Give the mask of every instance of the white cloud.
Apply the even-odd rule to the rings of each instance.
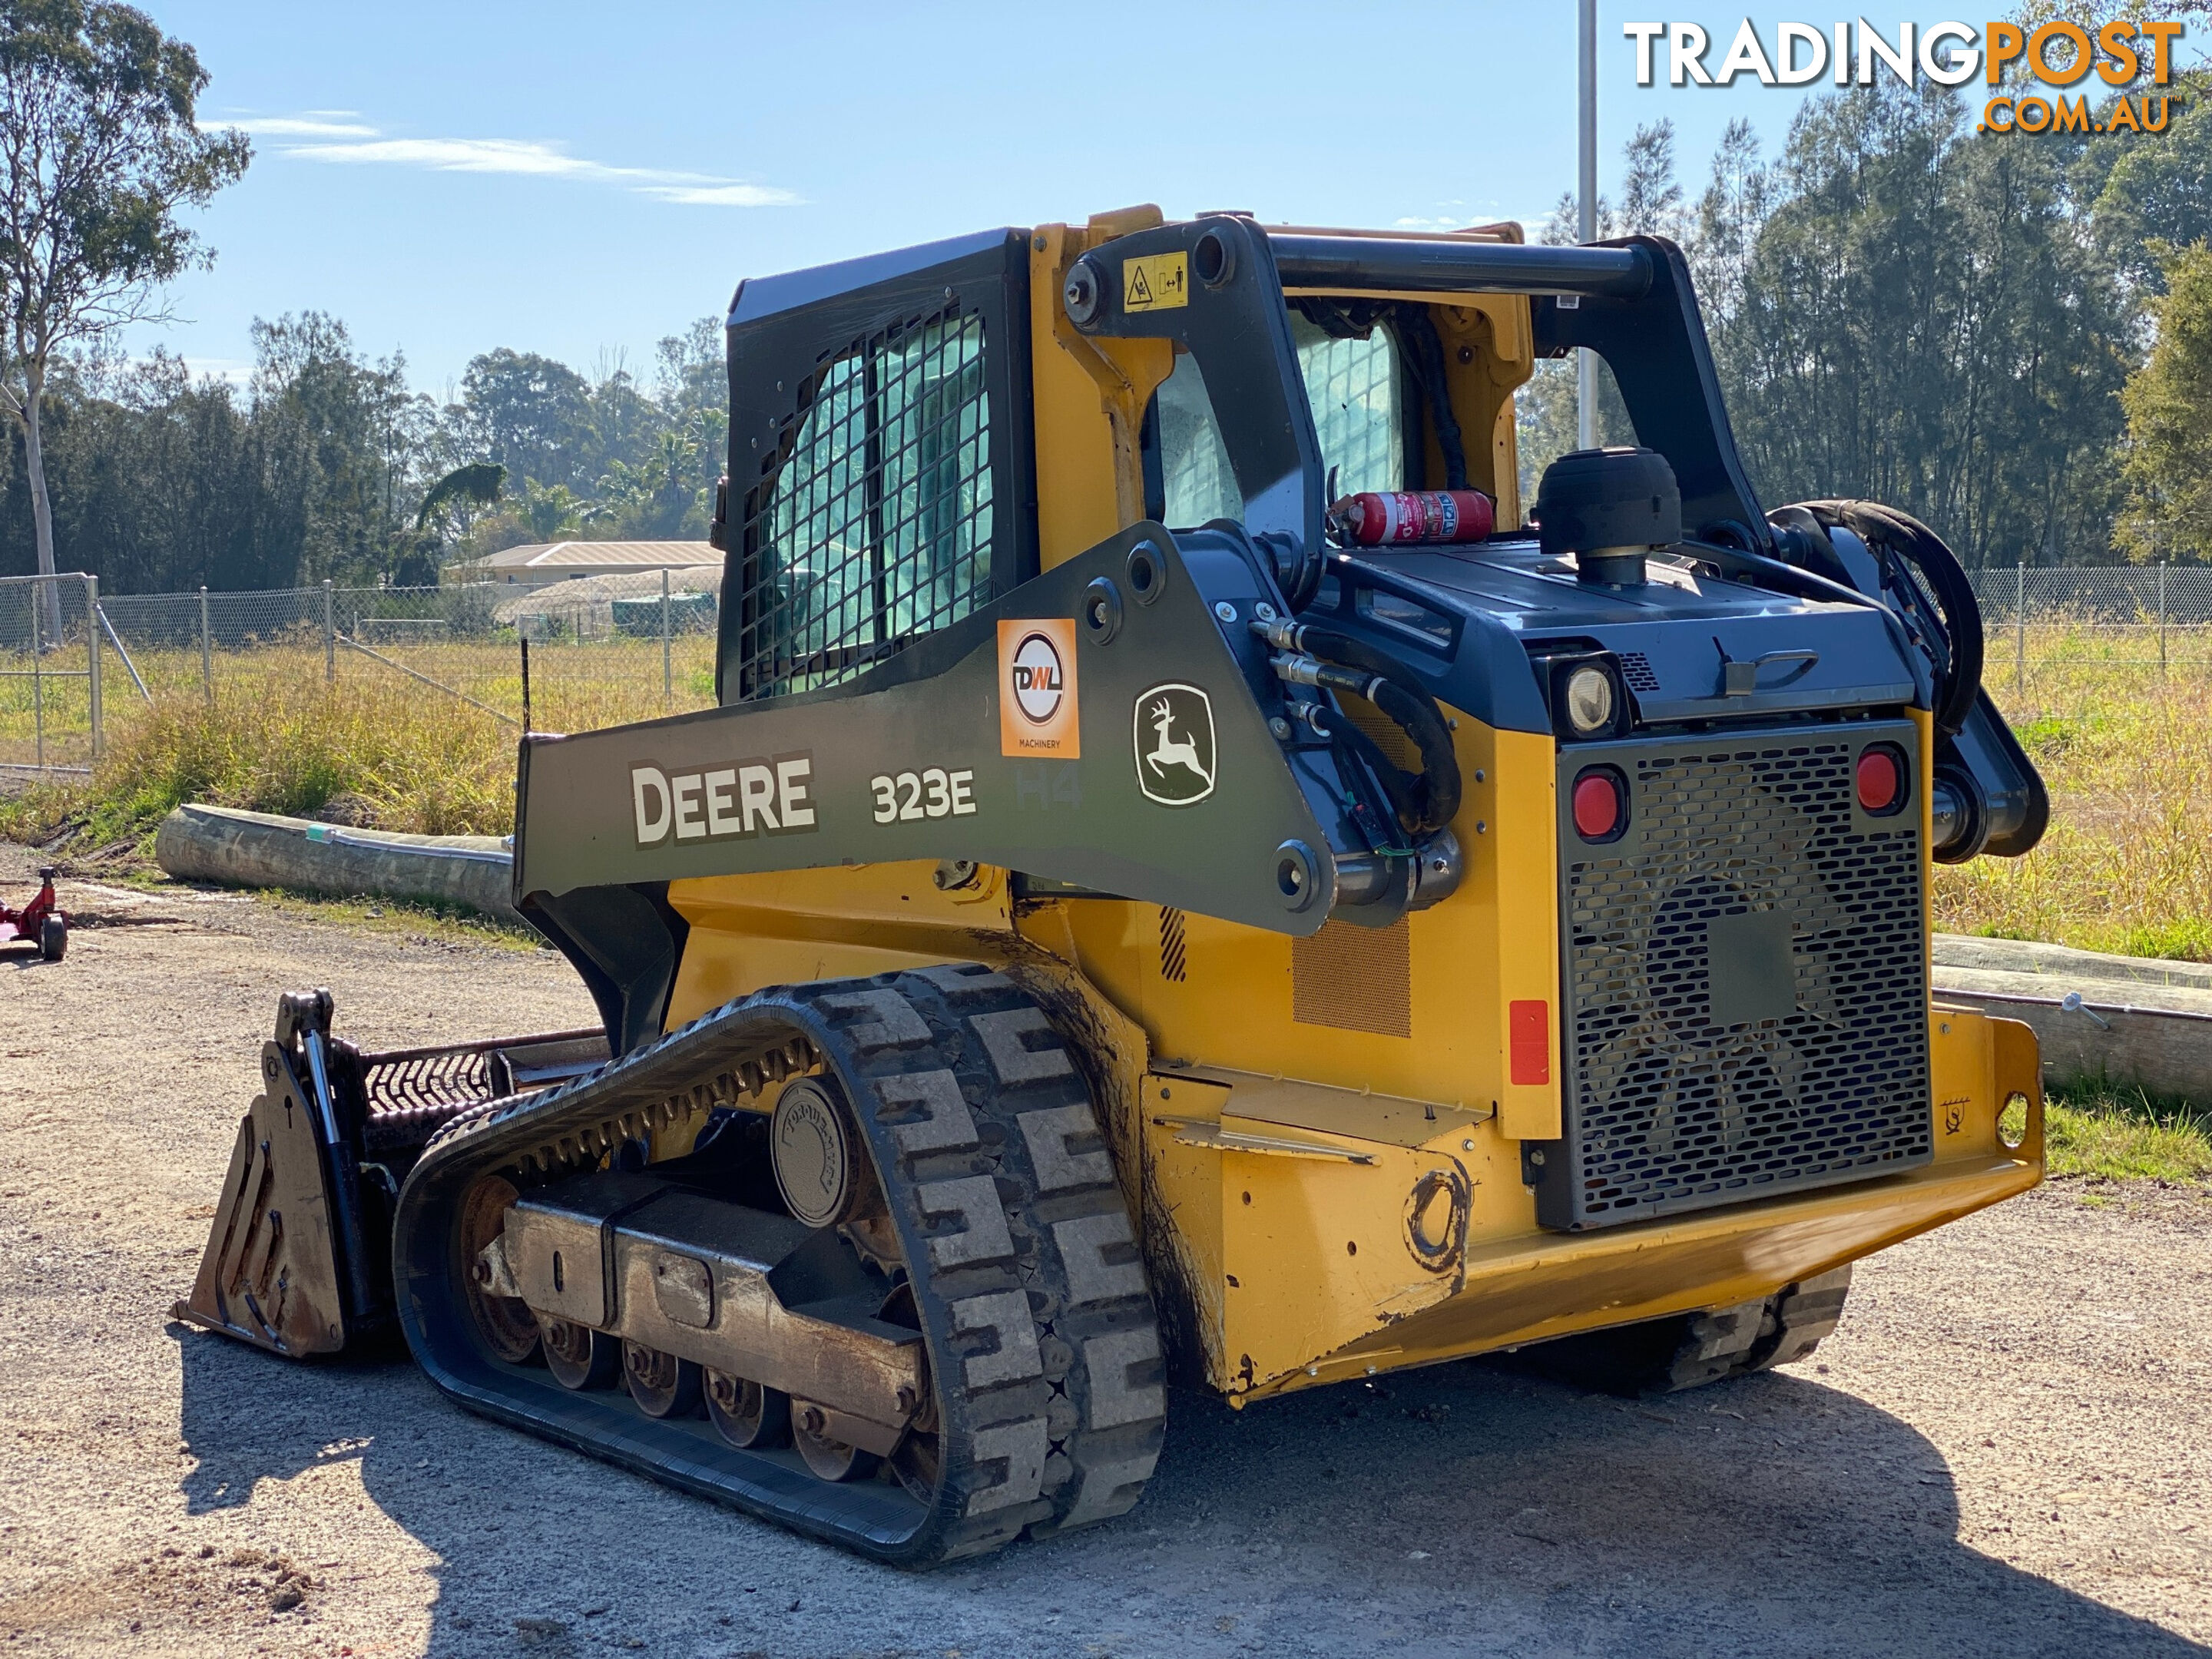
[[[228,122],[229,125],[252,135],[295,137],[374,137],[379,130],[357,122],[292,118],[251,118]],[[333,115],[342,112],[331,112],[316,113]]]
[[[696,185],[640,186],[641,193],[670,202],[692,205],[750,207],[795,204],[800,198],[792,192],[774,187],[738,184]]]
[[[315,140],[279,144],[277,152],[284,157],[325,164],[410,167],[438,171],[541,177],[610,185],[683,205],[753,208],[793,204],[801,199],[790,191],[709,174],[666,169],[617,166],[571,155],[556,144],[534,140],[497,138],[394,138],[368,125],[295,117],[251,118],[231,124],[246,131],[281,139]],[[313,112],[315,116],[337,116],[351,112]]]

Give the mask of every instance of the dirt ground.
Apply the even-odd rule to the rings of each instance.
[[[64,902],[107,920],[77,933],[66,963],[0,962],[0,1652],[59,1654],[577,1655],[967,1656],[1407,1655],[2185,1655],[2212,1645],[2212,1202],[2148,1193],[2091,1207],[2077,1192],[2038,1194],[1865,1263],[1839,1334],[1791,1370],[1651,1406],[1583,1395],[1474,1364],[1300,1396],[1237,1414],[1194,1395],[1172,1399],[1168,1456],[1139,1510],[1101,1529],[918,1577],[876,1567],[459,1413],[410,1365],[296,1367],[170,1322],[167,1310],[188,1286],[279,989],[329,984],[343,1033],[376,1047],[586,1022],[589,1004],[558,959],[281,917],[247,900],[178,893],[145,900],[77,887]],[[0,891],[23,897],[30,861],[0,848]]]

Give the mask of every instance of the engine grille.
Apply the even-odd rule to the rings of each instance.
[[[1876,741],[1917,753],[1917,732],[1908,722],[1565,749],[1560,760],[1565,1140],[1536,1165],[1539,1220],[1553,1228],[1591,1228],[1897,1172],[1931,1158],[1924,916],[1917,805],[1893,818],[1873,819],[1857,807],[1853,780],[1858,754]],[[1614,767],[1630,786],[1630,828],[1617,842],[1595,847],[1579,839],[1566,811],[1574,780],[1593,763]]]

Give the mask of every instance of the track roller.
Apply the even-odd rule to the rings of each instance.
[[[975,964],[770,990],[727,1006],[585,1078],[457,1120],[425,1152],[403,1189],[393,1230],[403,1322],[416,1356],[440,1386],[469,1407],[893,1563],[916,1566],[1110,1518],[1134,1505],[1158,1459],[1165,1417],[1160,1340],[1132,1227],[1074,1056],[1037,1005],[1006,976]],[[617,1161],[613,1149],[665,1137],[682,1156]],[[726,1108],[779,1083],[779,1107],[769,1120]],[[626,1391],[594,1388],[617,1340]],[[714,1436],[679,1421],[704,1404]]]
[[[647,1416],[658,1419],[680,1419],[696,1415],[702,1401],[701,1367],[696,1363],[629,1340],[622,1343],[622,1364],[624,1383],[630,1396]]]
[[[545,1364],[558,1383],[572,1390],[607,1389],[614,1383],[622,1370],[621,1344],[602,1333],[575,1322],[543,1314],[538,1316]]]
[[[708,1368],[702,1374],[708,1416],[719,1433],[732,1445],[746,1449],[768,1449],[787,1443],[791,1438],[791,1402],[788,1396],[763,1384]]]

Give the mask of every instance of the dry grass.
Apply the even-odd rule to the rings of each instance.
[[[1986,859],[1938,871],[1934,898],[1936,924],[1944,930],[2041,940],[2136,955],[2212,961],[2212,666],[2202,634],[2175,629],[2169,639],[2170,668],[2162,678],[2156,668],[2154,636],[2053,627],[2030,629],[2025,683],[2015,687],[2008,637],[1993,642],[1988,683],[2050,787],[2053,807],[2051,829],[2036,851],[2020,860]]]
[[[381,827],[429,833],[503,833],[511,829],[514,726],[367,658],[340,653],[336,684],[326,684],[320,642],[305,639],[247,653],[216,653],[214,708],[205,704],[197,650],[144,653],[137,660],[157,698],[149,709],[112,661],[106,677],[109,752],[95,779],[40,787],[0,805],[0,835],[45,842],[66,824],[82,826],[73,845],[88,849],[144,836],[173,805],[189,799],[289,813],[316,813],[343,794]],[[2010,634],[1992,638],[1988,679],[2053,792],[2053,824],[2041,848],[2022,860],[1989,859],[1939,872],[1933,902],[1938,927],[2148,955],[2212,961],[2212,633],[2175,629],[2168,637],[2170,672],[2160,678],[2153,633],[2051,625],[2030,629],[2025,681],[2014,687]],[[712,640],[678,640],[672,703],[663,703],[659,644],[641,639],[538,648],[533,653],[533,717],[543,729],[585,730],[708,705],[712,695]],[[482,704],[520,714],[520,667],[512,645],[457,642],[389,649],[391,654]],[[27,682],[0,680],[0,757],[22,758],[31,734]],[[82,723],[82,681],[48,685],[50,738]]]
[[[519,661],[512,646],[447,644],[388,654],[452,690],[439,690],[368,658],[342,653],[331,681],[319,645],[216,655],[213,704],[207,701],[198,652],[144,653],[135,659],[155,699],[149,707],[116,665],[106,680],[106,753],[94,776],[43,784],[0,803],[0,836],[43,844],[71,830],[70,846],[88,850],[144,837],[174,805],[189,799],[295,815],[317,814],[342,795],[366,823],[416,834],[505,833],[512,829],[516,726],[487,711],[521,712]],[[659,641],[629,641],[535,649],[532,665],[532,723],[543,730],[586,730],[705,706],[712,698],[712,641],[677,641],[673,699],[664,701]],[[26,681],[16,697],[0,690],[0,756],[27,759],[32,714]],[[81,680],[75,708],[48,692],[49,751],[83,728]]]

